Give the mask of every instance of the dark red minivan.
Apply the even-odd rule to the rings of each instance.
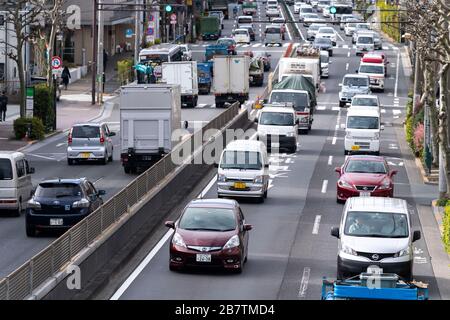
[[[225,199],[197,199],[190,202],[186,207],[177,222],[169,221],[165,222],[165,226],[175,229],[170,242],[170,260],[169,264],[170,270],[179,270],[185,267],[217,267],[222,268],[240,273],[247,259],[248,249],[249,232],[253,227],[245,223],[245,219],[241,209],[237,201]]]

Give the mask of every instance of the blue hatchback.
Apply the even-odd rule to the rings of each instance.
[[[48,180],[40,182],[31,200],[28,201],[26,212],[26,230],[27,236],[35,236],[37,230],[66,230],[76,224],[103,204],[103,199],[100,197],[105,194],[105,190],[97,190],[93,184],[85,178],[69,179]]]

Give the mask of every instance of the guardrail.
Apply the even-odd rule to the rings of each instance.
[[[288,20],[295,21],[295,17],[292,14],[290,10],[289,10],[285,1],[281,1],[281,7],[283,11],[285,16],[285,20]],[[296,23],[288,23],[287,25],[288,29],[290,27],[292,27],[292,31],[293,41],[296,39],[300,39],[301,37],[300,33],[297,27]]]
[[[70,229],[60,237],[5,278],[0,281],[0,300],[15,300],[24,299],[42,284],[69,265],[72,259],[84,250],[125,214],[129,212],[130,208],[141,200],[146,194],[160,183],[167,175],[175,170],[180,164],[173,163],[170,152],[153,166],[143,173],[110,199],[102,206]],[[195,151],[194,147],[200,133],[202,138],[208,129],[221,129],[239,113],[240,108],[239,103],[235,103],[211,121],[203,128],[176,145],[172,152],[183,153],[184,147],[191,145],[189,149]],[[186,161],[192,154],[182,154],[181,158]]]

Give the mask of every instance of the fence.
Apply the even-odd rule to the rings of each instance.
[[[48,279],[65,268],[75,256],[91,244],[106,230],[128,212],[130,208],[141,200],[150,190],[158,185],[167,175],[175,170],[179,165],[172,162],[171,154],[167,154],[165,157],[130,183],[102,206],[69,230],[43,250],[5,278],[0,281],[0,300],[16,300],[25,298]],[[180,152],[187,145],[196,146],[194,141],[201,133],[201,138],[208,129],[221,129],[239,113],[240,108],[239,104],[235,103],[196,133],[177,145],[172,152]],[[189,161],[190,154],[183,154],[182,159]]]

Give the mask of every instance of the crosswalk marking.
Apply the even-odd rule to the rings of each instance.
[[[386,109],[381,109],[381,113],[386,113]]]
[[[340,107],[332,107],[332,111],[339,111],[340,109]]]
[[[207,104],[199,104],[198,103],[197,108],[203,108],[207,106]]]
[[[333,46],[334,49],[342,48],[343,49],[356,49],[356,45],[340,44]],[[236,45],[237,48],[242,47],[251,47],[255,48],[265,45],[261,43],[254,43],[249,45],[240,43]],[[201,44],[191,44],[190,47],[193,48],[202,47],[204,48],[213,43],[203,43]],[[400,49],[394,46],[383,46],[383,50],[398,50]],[[289,46],[290,42],[286,42],[282,44],[282,47],[286,47]],[[391,63],[390,65],[393,69],[395,67],[395,63]],[[293,43],[293,45],[298,45],[298,43]]]
[[[347,45],[343,45],[342,47],[343,49],[347,49],[350,47]]]

